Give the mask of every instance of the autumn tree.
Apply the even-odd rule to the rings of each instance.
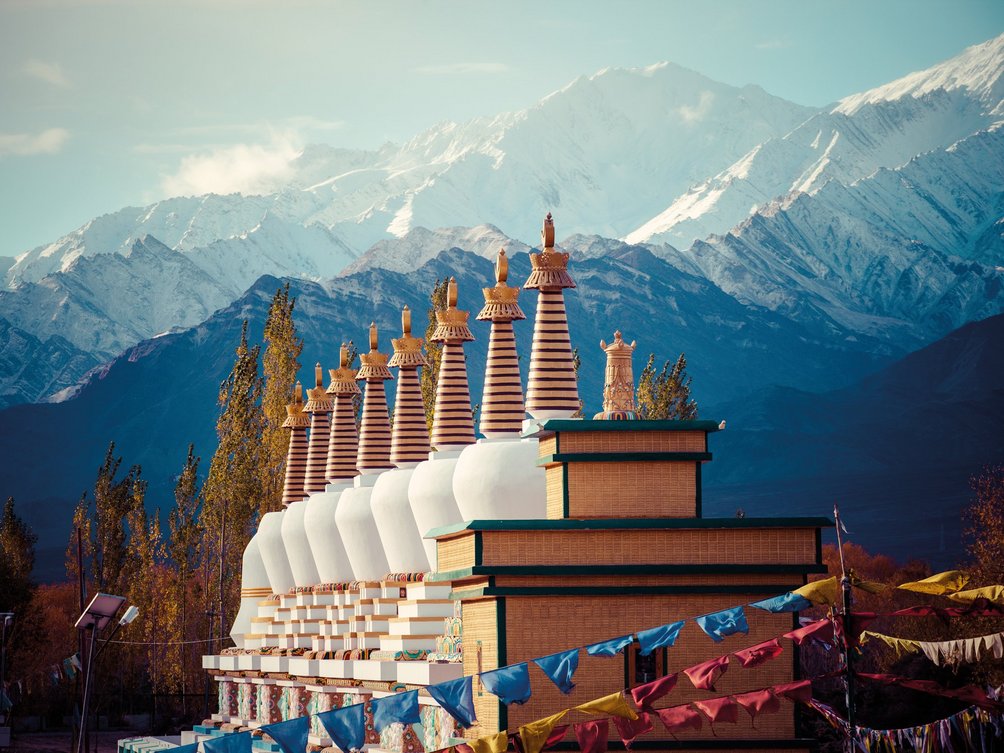
[[[264,349],[262,360],[264,383],[262,406],[264,417],[261,472],[264,489],[260,514],[281,509],[285,462],[288,446],[288,432],[281,428],[286,416],[285,407],[289,400],[300,366],[299,358],[303,349],[303,340],[297,336],[293,315],[296,299],[290,296],[290,287],[288,282],[276,291],[269,308],[264,327]]]
[[[657,372],[655,366],[655,355],[651,353],[639,379],[636,405],[639,419],[668,419],[691,420],[697,418],[698,410],[697,403],[690,398],[691,378],[687,375],[685,354],[681,353],[672,368],[669,361],[664,362],[661,370]]]
[[[233,367],[220,387],[218,398],[220,413],[217,423],[218,446],[212,458],[203,491],[204,562],[207,568],[216,568],[224,593],[215,593],[216,600],[222,601],[225,614],[234,614],[239,601],[241,558],[264,504],[265,488],[262,480],[261,465],[264,451],[262,442],[265,420],[262,408],[263,381],[259,373],[260,346],[248,347],[246,319],[242,329]]]
[[[189,640],[190,631],[190,615],[189,600],[191,588],[199,581],[192,576],[198,570],[199,544],[202,532],[198,515],[200,500],[198,482],[198,470],[201,458],[194,454],[194,445],[189,444],[187,458],[174,488],[175,504],[168,517],[170,538],[167,544],[167,554],[173,567],[171,571],[171,592],[177,608],[176,619],[177,628],[176,633],[181,641]],[[174,660],[180,669],[180,685],[183,701],[187,692],[188,658],[193,655],[189,645],[180,643],[176,647]]]
[[[442,348],[441,344],[433,342],[432,338],[437,325],[436,313],[447,309],[447,298],[449,281],[437,279],[430,295],[430,307],[428,311],[428,323],[425,335],[425,344],[429,365],[421,369],[421,388],[427,424],[430,431],[432,430],[437,383],[440,364],[442,357]]]
[[[4,505],[3,512],[0,516],[0,612],[12,611],[20,612],[31,599],[33,588],[31,574],[35,560],[35,545],[38,537],[23,520],[16,514],[14,498],[9,496]]]
[[[965,514],[967,547],[972,562],[971,571],[979,585],[1004,584],[1004,464],[985,468],[969,482],[976,498]]]

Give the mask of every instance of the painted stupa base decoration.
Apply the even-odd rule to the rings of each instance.
[[[569,254],[554,250],[554,222],[549,212],[542,230],[542,252],[530,254],[532,269],[524,288],[539,290],[539,296],[535,319],[526,400],[526,410],[533,419],[570,418],[582,408],[579,399],[563,293],[565,288],[574,288],[575,284],[567,271]]]
[[[638,418],[635,408],[635,389],[633,375],[633,355],[636,345],[635,340],[628,344],[624,342],[621,331],[615,331],[613,341],[608,345],[604,340],[600,340],[600,346],[606,353],[606,362],[605,381],[603,393],[603,411],[595,415],[593,419],[618,420],[634,420]]]
[[[304,480],[304,496],[323,491],[326,484],[326,462],[329,449],[330,425],[330,416],[334,409],[333,402],[323,386],[323,370],[320,363],[315,364],[315,386],[308,390],[308,399],[303,411],[311,415],[311,419],[306,472]]]
[[[287,417],[281,427],[290,429],[289,444],[286,461],[282,503],[285,507],[304,498],[303,490],[306,475],[308,451],[307,428],[310,424],[310,417],[305,413],[302,398],[302,384],[298,381],[295,385],[293,393],[293,401],[286,406]]]
[[[463,634],[462,605],[461,601],[454,601],[454,615],[444,620],[444,633],[436,638],[435,650],[429,654],[429,661],[440,663],[458,663],[463,662]]]

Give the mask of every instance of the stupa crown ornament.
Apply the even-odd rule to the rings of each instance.
[[[542,240],[542,253],[530,253],[532,271],[524,287],[528,289],[553,290],[568,288],[574,288],[575,284],[567,271],[569,256],[567,252],[556,251],[554,244],[554,225],[551,213],[548,213],[544,221],[541,234]]]
[[[329,369],[330,381],[326,393],[330,395],[356,395],[362,393],[356,382],[357,371],[351,368],[349,362],[349,347],[343,342],[340,347],[340,367],[336,369]]]
[[[315,387],[307,390],[307,394],[308,398],[307,403],[303,406],[303,410],[309,413],[320,412],[331,412],[333,409],[333,401],[328,395],[323,385],[323,370],[319,362],[315,364]]]
[[[481,321],[509,321],[525,319],[525,315],[518,303],[520,287],[512,287],[507,284],[508,272],[508,261],[504,248],[498,252],[495,267],[496,286],[483,289],[485,305],[476,318]]]
[[[631,420],[637,418],[634,399],[635,391],[633,376],[633,355],[636,345],[635,340],[628,344],[622,339],[622,334],[619,330],[614,332],[614,340],[608,345],[604,340],[600,340],[600,347],[605,351],[607,358],[603,396],[603,411],[595,415],[594,419]]]
[[[286,405],[287,417],[282,426],[290,431],[285,470],[282,501],[284,506],[288,506],[303,499],[308,459],[308,449],[307,428],[311,422],[311,416],[305,412],[302,398],[303,388],[298,380],[295,385],[291,403]]]
[[[437,325],[433,333],[431,340],[435,342],[454,342],[471,341],[475,339],[468,325],[469,317],[469,312],[457,309],[458,293],[456,279],[451,276],[447,289],[447,309],[436,312]]]
[[[302,384],[297,380],[293,391],[292,402],[286,405],[287,417],[282,424],[282,428],[308,427],[310,423],[310,418],[304,411],[304,406],[302,398]]]
[[[388,367],[389,355],[378,352],[378,333],[377,326],[372,321],[369,330],[370,351],[359,355],[361,366],[357,373],[356,380],[380,379],[385,380],[394,379]]]
[[[424,339],[412,336],[411,310],[405,305],[402,311],[402,337],[391,339],[394,352],[387,365],[393,367],[410,366],[414,367],[429,366],[428,362],[422,351]]]

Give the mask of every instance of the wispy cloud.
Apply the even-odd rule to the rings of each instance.
[[[70,135],[68,130],[61,128],[51,128],[35,134],[27,133],[6,133],[0,132],[0,157],[11,155],[26,156],[41,154],[53,154],[61,150]]]
[[[479,73],[490,74],[496,74],[508,72],[511,68],[506,64],[498,62],[462,62],[458,63],[421,66],[415,69],[417,73],[425,75],[449,75]]]
[[[785,39],[773,38],[775,39],[764,40],[754,44],[754,48],[758,50],[773,50],[791,47],[791,42]]]
[[[62,70],[61,66],[56,62],[51,62],[34,59],[28,59],[22,67],[22,71],[27,75],[41,81],[58,87],[65,88],[70,86],[70,82]]]
[[[238,144],[184,157],[175,173],[162,179],[162,188],[168,196],[237,193],[255,195],[269,193],[277,189],[292,176],[292,161],[301,153],[289,134],[276,134],[270,144]]]
[[[695,123],[704,119],[710,111],[714,98],[713,92],[705,90],[700,93],[697,105],[683,105],[676,109],[683,120],[688,123]]]

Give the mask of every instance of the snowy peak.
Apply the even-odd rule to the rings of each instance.
[[[853,115],[865,105],[911,97],[917,98],[939,89],[947,91],[964,88],[972,96],[981,100],[986,106],[988,112],[999,115],[1004,114],[1004,34],[983,43],[972,46],[959,55],[928,69],[910,74],[880,87],[845,98],[839,102],[833,111]]]

